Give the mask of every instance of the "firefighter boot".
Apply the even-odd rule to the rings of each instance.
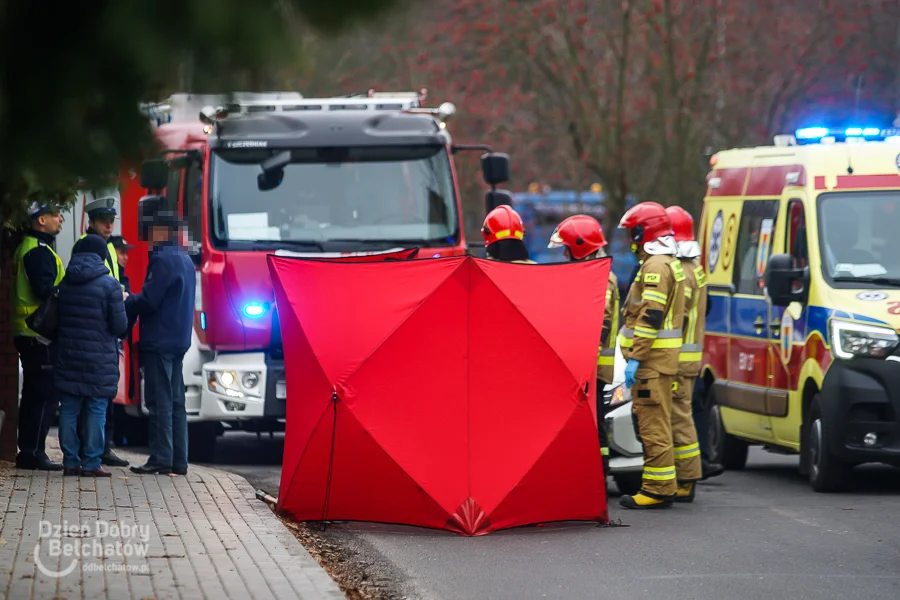
[[[680,482],[678,485],[678,490],[674,501],[677,502],[688,503],[693,502],[695,494],[695,482]]]
[[[668,508],[672,507],[672,499],[667,499],[663,500],[646,495],[641,491],[634,495],[625,495],[621,496],[619,504],[624,508],[633,509],[645,509]]]

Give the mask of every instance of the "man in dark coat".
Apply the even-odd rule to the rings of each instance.
[[[66,270],[65,277],[59,287],[59,328],[54,376],[56,387],[60,394],[59,438],[64,457],[64,474],[100,477],[109,477],[111,473],[101,466],[101,457],[105,450],[104,429],[109,399],[116,395],[118,384],[118,342],[126,333],[128,324],[120,283],[111,276],[105,262],[108,252],[106,240],[97,235],[91,234],[82,239]],[[86,413],[83,440],[79,439],[78,419],[81,412]]]
[[[149,447],[150,455],[146,464],[130,467],[133,472],[141,474],[186,474],[188,457],[183,358],[191,344],[195,305],[196,277],[195,266],[181,244],[181,221],[173,215],[156,215],[150,229],[150,252],[147,274],[140,293],[127,298],[125,304],[129,318],[139,317],[140,357],[144,372],[145,402],[149,412]]]

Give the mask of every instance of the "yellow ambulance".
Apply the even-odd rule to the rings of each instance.
[[[900,466],[900,165],[900,130],[856,127],[842,128],[811,127],[777,137],[773,146],[722,151],[712,157],[699,233],[710,291],[702,375],[708,410],[711,458],[732,470],[745,467],[749,445],[761,445],[775,452],[800,454],[800,469],[816,492],[834,491],[849,486],[853,466],[876,461]]]

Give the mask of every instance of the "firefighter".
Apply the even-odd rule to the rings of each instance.
[[[670,219],[662,206],[653,202],[643,202],[627,210],[618,227],[627,229],[640,265],[625,302],[623,313],[624,326],[618,336],[623,355],[628,361],[625,371],[625,384],[631,388],[632,406],[638,434],[644,449],[644,465],[641,490],[635,495],[623,495],[619,501],[623,507],[633,509],[665,508],[671,506],[677,490],[671,423],[672,395],[678,371],[684,314],[685,276],[680,262],[676,257],[676,247]]]
[[[683,325],[683,343],[679,358],[679,366],[672,397],[672,431],[675,463],[678,488],[676,502],[693,502],[696,482],[702,478],[701,454],[692,413],[692,400],[693,384],[700,372],[702,356],[707,304],[706,276],[703,268],[695,259],[700,256],[700,248],[694,236],[693,220],[690,214],[681,207],[671,206],[665,209],[672,224],[676,246],[676,255],[679,259],[685,275],[685,313]]]
[[[528,250],[524,242],[524,226],[521,216],[508,205],[501,205],[490,212],[485,218],[481,232],[485,243],[487,259],[508,262],[527,264],[538,264],[531,259]]]
[[[85,210],[89,219],[89,226],[87,230],[75,243],[72,250],[73,257],[77,252],[78,246],[85,237],[90,234],[100,235],[107,243],[108,256],[105,260],[109,272],[121,285],[123,292],[127,291],[122,280],[124,273],[120,271],[116,248],[111,239],[116,216],[116,199],[111,196],[96,199],[86,205]],[[107,412],[105,424],[105,441],[106,445],[100,462],[105,465],[123,467],[128,466],[129,462],[116,455],[113,450],[114,446],[114,398],[110,398],[107,407]],[[85,416],[79,418],[79,430],[84,431]],[[124,353],[124,347],[120,340],[119,354]],[[119,377],[124,376],[121,372]]]
[[[606,298],[601,338],[598,350],[597,368],[597,403],[598,429],[604,473],[609,474],[609,450],[604,421],[605,413],[603,401],[603,391],[605,386],[611,384],[614,378],[615,346],[615,333],[618,329],[619,303],[620,299],[617,278],[610,269],[606,293]],[[548,248],[564,247],[564,254],[569,261],[578,261],[607,257],[604,247],[607,245],[600,223],[590,215],[574,215],[561,222],[551,235]]]
[[[63,470],[63,465],[51,461],[45,451],[46,439],[59,403],[52,370],[56,359],[56,344],[49,343],[26,325],[26,318],[39,308],[42,302],[48,299],[65,274],[63,264],[52,246],[62,227],[63,219],[57,206],[47,203],[34,202],[27,208],[32,227],[14,253],[11,276],[11,321],[13,340],[22,364],[23,381],[19,411],[17,467],[22,469]]]

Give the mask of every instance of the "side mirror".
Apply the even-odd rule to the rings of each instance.
[[[484,181],[493,187],[499,184],[504,183],[509,181],[509,159],[508,155],[501,153],[487,153],[481,156],[481,164]]]
[[[262,172],[257,175],[257,186],[260,191],[268,191],[276,188],[281,184],[284,176],[284,171],[281,167],[276,169]]]
[[[494,190],[492,191],[488,191],[485,196],[485,203],[486,213],[487,213],[502,205],[512,205],[513,201],[513,196],[508,190]]]
[[[804,305],[808,298],[808,273],[806,269],[800,269],[793,266],[793,258],[787,254],[775,254],[770,257],[767,264],[764,278],[768,294],[774,306],[788,307],[793,301]]]
[[[167,187],[169,170],[168,163],[163,159],[153,159],[142,162],[140,169],[140,183],[142,187],[151,190],[162,190]]]

